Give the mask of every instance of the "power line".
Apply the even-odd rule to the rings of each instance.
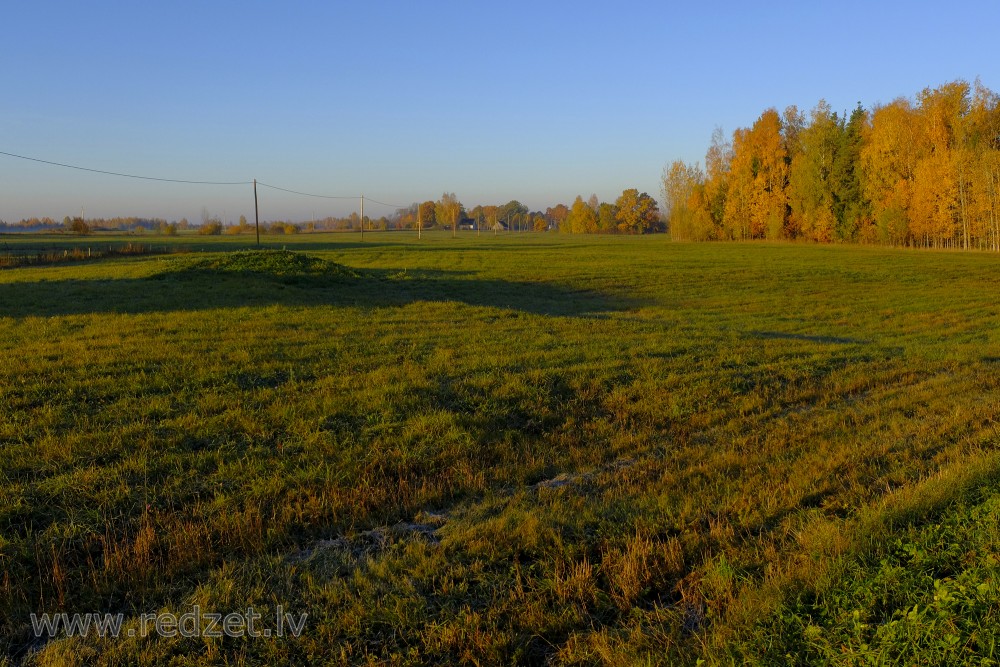
[[[258,185],[272,189],[297,195],[304,196],[327,199],[357,199],[359,195],[347,196],[338,196],[315,194],[296,191],[267,184],[257,180]]]
[[[364,197],[365,200],[373,203],[392,208],[400,209],[404,208],[408,208],[408,206],[402,205],[390,204],[382,202],[372,199],[368,197]]]
[[[212,185],[251,185],[252,181],[231,182],[205,181],[162,178],[115,172],[67,164],[0,151],[0,155],[56,166],[95,173],[144,180],[189,184]]]
[[[0,151],[0,155],[54,166],[107,175],[144,180],[188,184],[211,185],[253,185],[254,181],[223,182],[219,181],[205,181],[154,177],[102,170],[63,163]],[[256,180],[257,185],[292,194],[303,196],[327,199],[342,200],[357,199],[359,196],[326,195],[302,192],[267,184]],[[364,197],[363,198],[375,204],[397,209],[406,208],[406,206],[391,204]]]
[[[363,198],[365,201],[392,208],[406,208],[406,206],[386,203],[361,195],[343,196],[345,195],[327,195],[303,192],[284,188],[267,184],[257,180],[258,185],[272,189],[292,194],[303,196],[327,199],[345,200]]]

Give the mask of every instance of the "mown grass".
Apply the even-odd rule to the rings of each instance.
[[[993,566],[964,555],[974,573],[961,580],[956,564],[923,577],[904,547],[992,549],[1000,313],[993,293],[1000,271],[992,255],[767,244],[678,244],[659,238],[567,238],[548,235],[466,236],[374,234],[365,237],[304,235],[280,241],[288,252],[138,257],[0,272],[0,451],[0,630],[5,653],[29,664],[209,664],[298,662],[439,664],[650,663],[910,660],[905,656],[986,657],[994,619],[976,588]],[[194,604],[221,612],[278,606],[310,614],[303,636],[278,640],[64,638],[42,645],[32,639],[27,615],[34,611],[184,612]],[[978,612],[949,608],[961,648],[906,639],[931,630],[927,582],[950,577]],[[919,614],[905,629],[880,631],[914,604]],[[897,576],[891,602],[877,596],[888,576]],[[214,252],[246,242],[220,238]]]

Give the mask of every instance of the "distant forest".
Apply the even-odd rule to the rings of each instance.
[[[452,193],[444,192],[440,199],[411,204],[381,217],[364,216],[363,227],[367,230],[459,229],[483,231],[541,231],[556,230],[566,233],[594,233],[639,234],[663,232],[666,228],[656,200],[646,193],[633,188],[624,190],[615,202],[600,202],[594,194],[585,203],[579,195],[572,206],[558,204],[543,211],[533,211],[516,200],[496,205],[477,205],[469,209]],[[60,222],[51,218],[32,218],[13,223],[0,222],[0,232],[49,232],[79,234],[101,232],[154,233],[171,236],[190,229],[202,234],[254,234],[257,227],[241,215],[238,222],[225,221],[203,209],[200,225],[184,220],[168,222],[164,219],[132,217],[100,218],[66,217]],[[260,221],[261,234],[291,234],[306,232],[361,230],[362,218],[356,211],[347,216],[317,218],[306,222],[281,220]]]
[[[714,133],[703,166],[676,161],[665,168],[662,179],[665,214],[673,238],[695,240],[802,239],[820,242],[857,242],[926,247],[1000,249],[1000,97],[977,81],[972,85],[960,80],[918,93],[915,99],[899,98],[888,104],[838,114],[823,100],[807,116],[793,106],[780,113],[772,108],[763,112],[750,128],[739,128],[728,139],[719,128]]]
[[[16,223],[8,223],[0,220],[0,232],[30,232],[61,231],[76,232],[96,230],[119,231],[132,231],[136,229],[141,229],[145,231],[157,231],[168,224],[166,220],[155,218],[125,217],[88,219],[85,225],[82,218],[66,216],[61,222],[48,217],[23,219]]]

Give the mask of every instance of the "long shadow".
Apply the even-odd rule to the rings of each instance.
[[[89,248],[96,250],[135,244],[176,253],[227,252],[243,250],[276,250],[285,249],[301,252],[330,252],[386,248],[400,249],[404,252],[438,252],[443,245],[459,245],[468,251],[487,251],[491,249],[516,247],[519,252],[550,251],[556,243],[549,238],[515,234],[504,236],[483,235],[480,239],[462,235],[456,239],[438,233],[422,241],[416,239],[413,232],[406,231],[398,233],[376,233],[362,241],[357,233],[330,234],[315,240],[309,235],[280,236],[263,235],[259,247],[251,234],[236,237],[220,236],[198,236],[164,237],[153,235],[77,236],[0,234],[0,254],[29,254],[78,249],[85,251]],[[529,238],[533,244],[525,243]]]
[[[244,250],[279,250],[284,248],[304,252],[331,252],[355,249],[397,248],[434,249],[442,244],[436,242],[424,244],[408,244],[405,238],[360,241],[357,237],[331,238],[320,240],[300,240],[299,235],[289,238],[270,236],[264,238],[258,247],[252,237],[200,236],[174,237],[140,236],[90,237],[68,236],[34,237],[20,238],[15,235],[0,236],[0,254],[30,255],[42,252],[57,252],[79,250],[85,252],[89,249],[99,252],[110,248],[120,248],[129,244],[149,247],[160,254],[171,253],[230,252]]]
[[[818,335],[810,335],[771,331],[751,331],[746,334],[753,338],[791,340],[802,341],[826,344],[864,344],[871,343],[872,341],[864,339]]]
[[[388,270],[362,269],[353,276],[281,276],[230,273],[201,270],[168,272],[141,279],[69,280],[0,284],[0,317],[52,316],[103,313],[130,314],[271,305],[328,305],[370,308],[401,306],[419,301],[458,302],[470,305],[514,310],[537,315],[579,316],[637,308],[645,304],[637,300],[543,282],[522,282],[476,278],[466,272],[426,270],[404,272]]]

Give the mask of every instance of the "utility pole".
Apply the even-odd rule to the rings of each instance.
[[[255,212],[256,243],[258,247],[260,244],[259,221],[259,210],[258,205],[257,186],[257,182],[255,177],[253,182],[254,188]]]
[[[364,198],[362,192],[360,199],[360,217],[361,239],[363,242],[364,238]]]
[[[421,208],[419,201],[417,207],[417,211],[418,237],[419,241],[422,237]]]

